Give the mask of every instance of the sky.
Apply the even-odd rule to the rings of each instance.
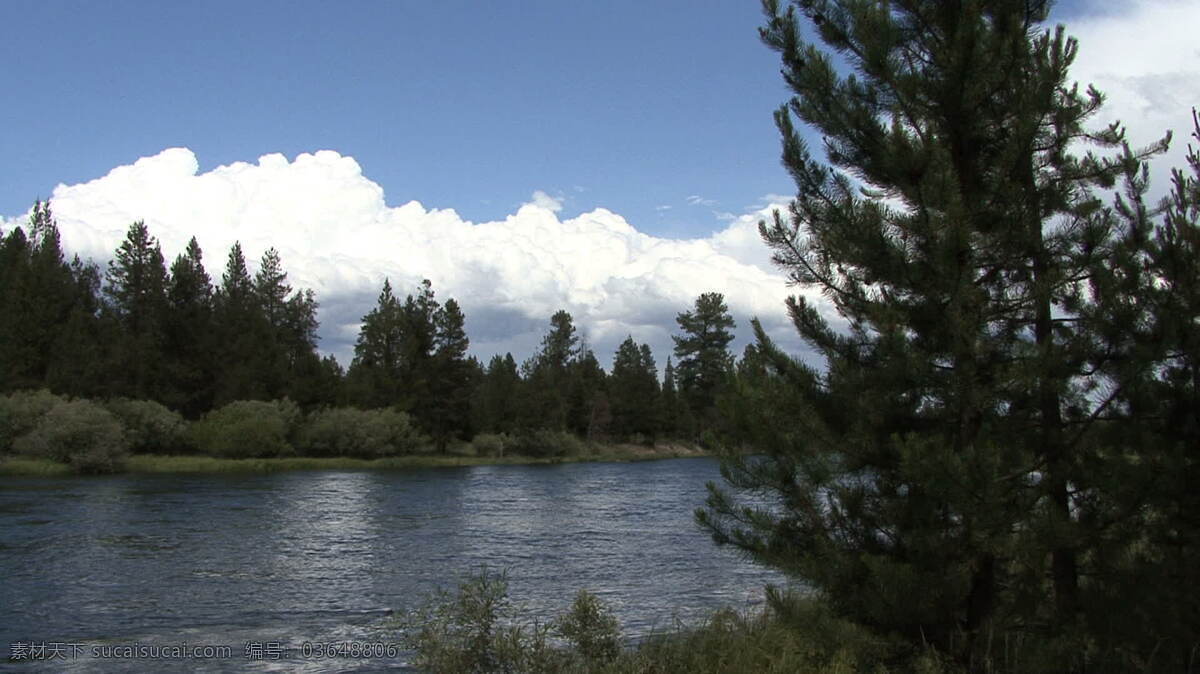
[[[701,292],[724,292],[744,344],[753,315],[789,350],[803,351],[784,315],[783,298],[807,290],[790,287],[758,238],[755,224],[794,191],[779,157],[773,110],[787,99],[776,56],[756,39],[762,17],[756,2],[423,2],[133,2],[92,3],[8,0],[0,4],[0,23],[9,29],[0,44],[0,134],[0,217],[6,230],[24,220],[34,200],[50,198],[68,251],[105,263],[133,220],[146,220],[170,261],[196,235],[210,273],[218,280],[231,242],[240,240],[252,262],[270,245],[279,249],[292,286],[313,288],[321,304],[321,348],[348,365],[361,316],[371,309],[385,276],[402,294],[429,277],[438,296],[460,301],[476,356],[512,351],[519,361],[532,354],[555,310],[565,307],[604,364],[627,334],[651,345],[661,367],[670,353],[676,318]],[[1051,18],[1081,40],[1074,76],[1107,92],[1103,120],[1120,119],[1137,145],[1176,129],[1173,151],[1154,165],[1155,189],[1165,190],[1168,166],[1181,164],[1193,105],[1200,105],[1199,3],[1180,0],[1076,1],[1059,4]]]

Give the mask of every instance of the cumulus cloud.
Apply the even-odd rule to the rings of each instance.
[[[795,291],[770,261],[754,227],[771,207],[736,218],[727,228],[707,238],[684,240],[659,238],[642,233],[618,214],[602,208],[562,218],[562,201],[540,191],[505,219],[472,224],[450,209],[430,209],[415,201],[389,207],[380,186],[364,176],[356,160],[329,150],[300,155],[291,161],[279,154],[264,155],[255,163],[238,162],[200,173],[196,156],[189,149],[173,148],[115,169],[95,181],[55,187],[51,202],[67,248],[101,262],[109,259],[132,221],[144,219],[170,261],[194,234],[204,250],[206,268],[218,283],[230,244],[239,239],[251,263],[269,246],[279,250],[293,286],[313,288],[321,302],[322,348],[348,364],[361,316],[371,309],[385,276],[401,293],[429,277],[439,298],[454,297],[463,305],[474,353],[484,358],[510,349],[518,359],[531,355],[555,310],[567,309],[604,363],[627,334],[651,344],[661,366],[670,352],[676,314],[689,308],[700,292],[722,291],[745,336],[749,317],[757,315],[786,339],[783,299]]]
[[[561,199],[552,197],[541,190],[536,190],[533,194],[530,203],[536,206],[556,213],[561,211],[563,207],[563,200]]]
[[[1192,129],[1190,111],[1193,106],[1200,107],[1200,45],[1195,38],[1195,28],[1200,25],[1200,4],[1190,0],[1139,0],[1114,5],[1104,13],[1067,19],[1067,32],[1079,40],[1079,52],[1070,75],[1083,89],[1090,83],[1106,95],[1106,103],[1095,120],[1102,123],[1119,120],[1126,126],[1128,140],[1136,147],[1144,146],[1162,137],[1167,130],[1172,130],[1174,136],[1170,152],[1152,163],[1152,196],[1159,197],[1168,192],[1170,168],[1184,166],[1184,157]]]

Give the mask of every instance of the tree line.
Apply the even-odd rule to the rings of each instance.
[[[152,400],[194,421],[238,401],[290,400],[303,413],[328,408],[389,409],[405,413],[439,450],[482,433],[515,435],[540,430],[568,433],[591,440],[652,442],[663,438],[694,440],[707,432],[710,439],[721,429],[718,401],[736,373],[729,347],[734,322],[720,293],[702,294],[691,310],[678,314],[679,334],[662,380],[651,348],[628,337],[616,350],[608,373],[578,333],[571,315],[563,309],[553,315],[538,351],[519,365],[511,353],[493,356],[486,365],[469,354],[464,313],[455,298],[438,299],[429,279],[402,298],[386,278],[373,308],[364,316],[348,369],[317,351],[318,303],[312,290],[292,288],[277,249],[266,249],[252,275],[239,242],[230,247],[221,277],[215,283],[205,268],[202,250],[194,237],[168,268],[159,244],[143,221],[132,223],[105,270],[74,255],[68,262],[49,203],[36,202],[28,223],[0,236],[0,393],[38,388],[72,398]]]

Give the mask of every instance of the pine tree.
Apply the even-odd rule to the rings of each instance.
[[[434,354],[438,344],[438,318],[441,308],[435,297],[430,279],[423,279],[416,295],[408,295],[402,309],[404,333],[402,342],[401,377],[403,384],[399,406],[412,413],[421,427],[428,431],[434,426],[432,419],[437,402],[434,395],[436,373],[435,369]]]
[[[197,418],[212,407],[212,400],[216,363],[212,355],[215,345],[212,333],[213,291],[211,279],[203,266],[202,251],[196,239],[192,236],[184,253],[177,256],[170,268],[170,283],[167,294],[169,308],[166,329],[166,348],[171,376],[170,394],[165,402],[190,418]]]
[[[268,326],[256,295],[254,283],[248,271],[240,242],[234,242],[229,252],[221,284],[213,296],[213,336],[217,347],[213,351],[217,364],[213,406],[219,407],[236,400],[264,400],[270,397],[261,375],[262,364],[260,360],[261,346],[268,331]]]
[[[605,391],[607,383],[607,377],[593,351],[584,344],[579,347],[578,355],[570,362],[567,369],[566,400],[567,430],[581,436],[587,436],[592,425],[597,395]]]
[[[28,233],[16,228],[4,239],[0,262],[0,281],[4,282],[0,294],[0,314],[5,320],[5,327],[0,330],[0,374],[4,374],[5,388],[24,388],[45,386],[49,365],[54,356],[54,344],[75,299],[70,271],[64,262],[58,230],[51,213],[49,204],[37,201],[26,226]]]
[[[1118,642],[1125,652],[1156,652],[1156,668],[1184,672],[1194,660],[1195,635],[1200,633],[1200,574],[1194,561],[1200,552],[1200,502],[1194,487],[1200,480],[1200,318],[1200,152],[1189,146],[1188,171],[1174,170],[1172,193],[1155,209],[1143,201],[1149,185],[1147,167],[1127,153],[1124,192],[1114,206],[1116,236],[1094,257],[1086,293],[1072,297],[1071,309],[1095,326],[1098,348],[1089,365],[1102,379],[1102,401],[1085,418],[1079,410],[1067,409],[1072,427],[1086,430],[1101,448],[1090,457],[1088,481],[1072,476],[1079,497],[1074,505],[1079,520],[1100,533],[1087,556],[1090,585],[1083,585],[1085,605],[1090,605],[1088,631]],[[1193,110],[1194,138],[1200,141],[1200,119]]]
[[[101,274],[97,265],[89,261],[85,263],[76,254],[69,266],[72,289],[72,298],[67,316],[57,333],[47,371],[45,384],[51,391],[75,397],[100,397],[112,394],[110,373],[107,368],[108,351],[117,340],[112,322],[106,320],[101,293]]]
[[[1089,133],[1082,126],[1101,105],[1100,94],[1071,87],[1066,76],[1077,47],[1061,30],[1039,33],[1049,3],[950,3],[798,2],[784,12],[771,0],[763,40],[782,54],[785,80],[797,96],[775,114],[783,140],[783,160],[799,191],[787,214],[759,227],[775,258],[797,284],[821,289],[846,323],[834,326],[804,297],[789,299],[788,310],[800,335],[825,361],[824,372],[784,356],[755,323],[758,348],[779,382],[746,408],[757,414],[755,445],[768,454],[761,463],[732,460],[727,471],[733,487],[772,491],[784,508],[783,514],[741,509],[735,497],[715,487],[700,520],[715,536],[801,578],[823,594],[840,614],[879,631],[942,650],[972,669],[983,669],[988,634],[1034,637],[1061,649],[1059,668],[1080,666],[1088,641],[1078,636],[1081,566],[1096,532],[1076,514],[1097,475],[1088,464],[1100,457],[1087,435],[1073,432],[1072,423],[1099,407],[1087,364],[1097,356],[1090,324],[1069,300],[1111,235],[1110,221],[1091,188],[1112,183],[1124,162],[1069,152],[1081,140],[1114,149],[1123,139],[1116,126]],[[854,74],[841,76],[827,53],[803,41],[799,15],[807,16],[822,41],[847,59]],[[813,158],[793,124],[798,118],[823,135],[829,165]]]
[[[669,355],[664,370],[662,386],[660,419],[662,433],[669,437],[675,437],[681,433],[688,434],[683,428],[681,419],[682,413],[680,400],[678,396],[675,381],[675,369],[671,358]]]
[[[609,383],[609,401],[612,419],[611,428],[613,434],[625,438],[639,438],[643,441],[652,440],[660,426],[657,369],[648,345],[638,345],[630,335],[618,347],[613,359],[612,372]]]
[[[142,220],[130,225],[125,239],[118,248],[108,266],[105,291],[120,330],[120,336],[114,347],[115,358],[113,376],[118,381],[116,393],[130,397],[160,400],[165,392],[167,369],[164,347],[167,312],[167,293],[168,276],[161,248]]]
[[[551,329],[543,338],[539,351],[524,364],[525,393],[522,420],[526,428],[544,428],[554,430],[566,430],[568,426],[568,399],[569,367],[579,353],[579,341],[572,317],[566,310],[559,310],[551,318]]]
[[[465,319],[456,301],[450,297],[435,315],[435,344],[433,356],[430,393],[430,401],[426,423],[439,451],[445,452],[450,440],[466,436],[470,428],[470,399],[474,383],[472,374],[474,370],[467,358],[469,343],[464,327]]]
[[[475,426],[478,430],[499,433],[512,433],[517,429],[522,400],[522,382],[517,365],[511,353],[506,353],[503,357],[496,355],[490,360],[473,398]]]
[[[355,348],[355,355],[347,377],[352,399],[358,405],[369,408],[389,407],[399,400],[405,330],[402,306],[394,295],[389,279],[385,280],[375,308],[364,317]]]
[[[731,367],[732,359],[727,349],[734,336],[730,331],[736,326],[720,293],[706,293],[698,296],[693,310],[679,314],[676,320],[684,335],[672,337],[675,345],[674,352],[677,359],[675,371],[679,393],[696,419],[706,428],[715,424],[716,401],[718,393]]]

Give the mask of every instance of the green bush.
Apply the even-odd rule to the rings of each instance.
[[[439,590],[425,604],[401,617],[398,623],[405,645],[416,652],[416,665],[419,670],[451,674],[485,672],[562,672],[567,670],[568,657],[549,644],[549,627],[537,621],[524,620],[509,599],[507,581],[504,574],[489,573],[485,568],[479,575],[460,583],[457,594]]]
[[[511,441],[509,437],[505,434],[482,433],[475,436],[472,440],[471,444],[475,452],[475,456],[481,456],[500,457],[504,456],[506,448]]]
[[[313,413],[302,427],[298,435],[297,446],[303,454],[314,456],[350,457],[369,459],[414,453],[423,443],[423,438],[413,425],[410,418],[406,413],[392,409],[361,410],[354,408],[332,408]]]
[[[203,453],[226,458],[258,458],[290,456],[295,453],[290,440],[293,429],[300,414],[295,404],[288,400],[267,402],[261,401],[235,401],[209,413],[202,419],[192,424],[188,434],[192,444]]]
[[[58,403],[42,415],[33,429],[17,438],[13,447],[19,454],[67,463],[80,473],[110,473],[121,469],[128,452],[128,445],[120,422],[104,408],[86,399]]]
[[[524,431],[517,433],[505,447],[507,453],[531,457],[544,458],[581,455],[586,451],[586,446],[582,440],[573,434],[565,432],[540,429],[533,431]]]
[[[574,646],[577,651],[588,663],[597,664],[610,662],[616,659],[620,653],[621,640],[619,623],[610,610],[593,594],[585,590],[580,590],[576,595],[569,613],[559,618],[554,625],[557,632]]]
[[[123,424],[131,452],[136,453],[174,453],[187,448],[187,424],[181,415],[154,401],[120,398],[107,401],[104,406]]]
[[[42,417],[53,408],[66,402],[67,400],[44,390],[20,391],[0,397],[0,454],[12,452],[14,442],[23,435],[34,429]]]

